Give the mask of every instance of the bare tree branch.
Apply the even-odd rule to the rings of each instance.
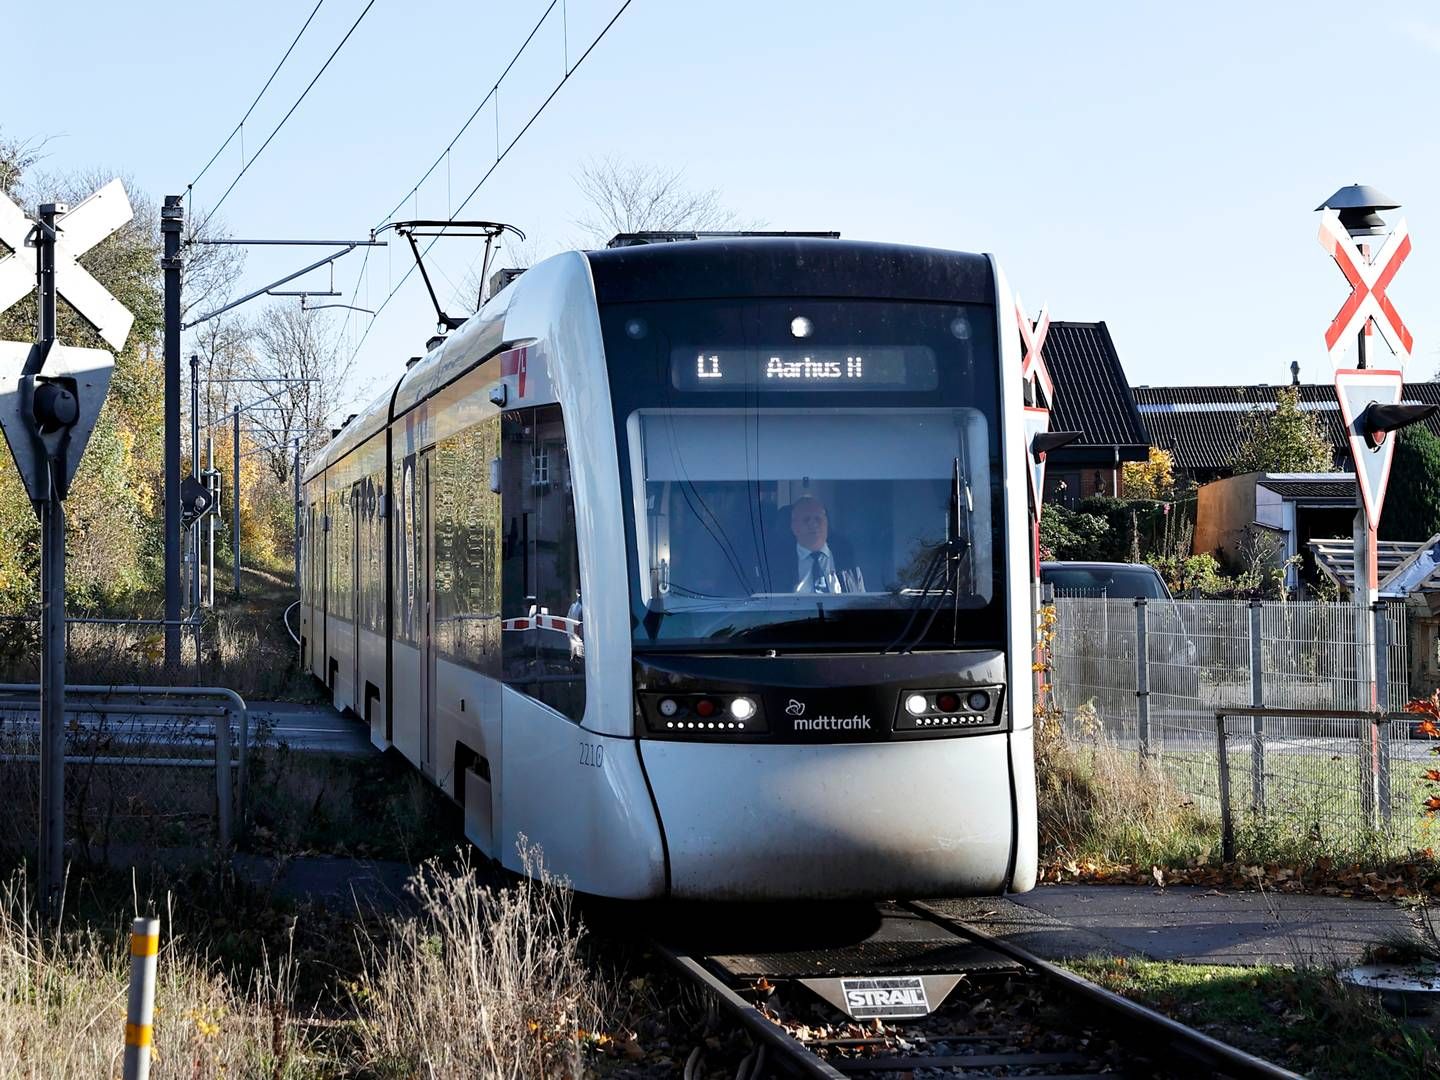
[[[586,162],[575,179],[579,190],[591,206],[591,214],[574,221],[594,246],[601,246],[617,233],[648,231],[714,231],[734,227],[737,221],[736,215],[722,204],[718,190],[692,191],[686,186],[682,172],[607,157]]]

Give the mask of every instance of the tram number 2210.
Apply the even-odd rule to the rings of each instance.
[[[604,750],[603,744],[582,742],[579,746],[580,756],[580,764],[599,768],[603,768]]]

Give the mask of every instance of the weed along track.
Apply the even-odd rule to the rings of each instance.
[[[654,948],[688,979],[706,991],[746,1029],[755,1047],[738,1076],[792,1075],[814,1077],[1076,1077],[1102,1074],[1153,1077],[1296,1078],[1294,1074],[1189,1028],[918,902],[856,907],[842,913],[794,911],[738,920],[749,928],[733,934],[723,926],[661,933]]]

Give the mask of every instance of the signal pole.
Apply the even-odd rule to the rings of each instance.
[[[63,885],[64,849],[65,572],[65,519],[62,499],[63,459],[49,453],[43,470],[47,477],[46,497],[39,505],[42,539],[42,686],[41,691],[39,888],[42,911],[52,915],[56,910]],[[69,207],[49,202],[39,207],[39,222],[35,234],[39,312],[39,335],[29,374],[37,375],[56,339],[55,222]],[[45,428],[74,421],[77,411],[74,396],[57,385],[35,384],[32,419],[37,438]]]
[[[164,241],[162,264],[164,276],[164,371],[165,403],[164,468],[165,662],[170,673],[178,671],[180,659],[181,582],[180,567],[181,501],[180,490],[181,425],[180,408],[181,286],[181,238],[184,216],[183,195],[165,196],[161,217],[161,229]]]
[[[238,597],[241,591],[241,543],[239,494],[240,488],[240,409],[237,403],[233,408],[233,430],[232,435],[233,465],[231,499],[232,503],[232,564],[234,593]]]

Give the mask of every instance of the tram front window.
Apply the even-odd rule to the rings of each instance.
[[[957,612],[987,605],[993,597],[991,487],[986,419],[976,409],[699,409],[641,410],[630,417],[630,446],[644,512],[638,510],[642,596],[647,610],[687,637],[765,642],[799,621],[876,625],[875,615],[937,605]],[[948,634],[954,615],[943,620]]]
[[[794,297],[688,300],[606,305],[601,315],[627,502],[634,639],[637,648],[881,650],[899,641],[901,647],[997,646],[1006,634],[1003,559],[995,308],[981,304]]]

